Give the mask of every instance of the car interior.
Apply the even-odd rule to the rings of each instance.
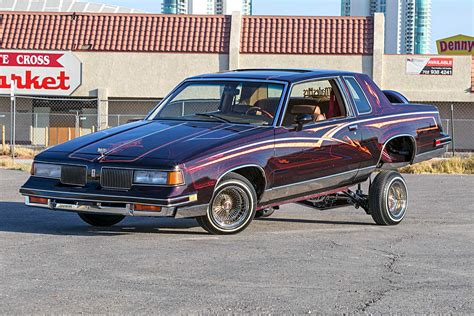
[[[283,122],[283,126],[291,126],[295,124],[296,117],[301,114],[308,114],[313,115],[314,122],[318,122],[341,117],[347,116],[347,111],[340,92],[336,83],[334,80],[323,80],[328,84],[328,88],[324,89],[325,93],[320,95],[316,94],[312,95],[304,95],[302,96],[297,93],[295,96],[292,92]],[[313,82],[317,85],[318,85],[318,82]],[[306,86],[308,83],[304,83]],[[318,91],[317,89],[312,91]]]

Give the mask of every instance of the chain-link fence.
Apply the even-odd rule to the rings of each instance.
[[[453,142],[448,147],[449,151],[471,152],[474,151],[474,103],[464,102],[450,103],[452,102],[412,102],[415,103],[422,103],[436,105],[440,113],[442,120],[444,132],[448,134],[453,138]]]
[[[140,120],[146,117],[149,112],[158,104],[160,100],[158,99],[151,100],[147,99],[119,99],[115,98],[107,100],[108,104],[108,126],[111,127],[122,125],[133,121]]]
[[[16,96],[13,103],[10,96],[0,96],[0,143],[3,151],[11,144],[37,150],[65,142],[80,136],[89,134],[101,129],[117,126],[142,119],[155,107],[160,99],[117,99],[99,100],[95,98],[64,98]],[[438,107],[441,115],[444,131],[452,136],[454,141],[448,150],[463,151],[474,151],[474,103],[420,102],[433,104]],[[15,111],[11,111],[14,105]],[[102,107],[106,108],[105,112]]]
[[[38,150],[59,144],[99,130],[124,124],[133,121],[143,119],[160,100],[138,99],[119,99],[99,100],[95,98],[68,98],[17,96],[13,98],[9,96],[0,96],[0,143],[2,152],[8,152],[12,143],[18,148],[25,148]]]

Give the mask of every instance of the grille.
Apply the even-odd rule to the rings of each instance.
[[[133,170],[124,169],[108,168],[103,168],[102,171],[101,178],[100,182],[102,187],[106,188],[121,189],[129,189],[132,187],[133,177]]]
[[[61,176],[60,180],[62,184],[79,186],[83,186],[86,184],[87,180],[86,167],[84,166],[75,166],[63,165],[61,168]]]

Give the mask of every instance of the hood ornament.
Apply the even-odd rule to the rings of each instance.
[[[104,157],[106,152],[108,151],[107,148],[98,148],[97,151],[100,155],[99,159],[103,158]]]

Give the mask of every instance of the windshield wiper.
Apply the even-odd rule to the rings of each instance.
[[[231,121],[221,117],[214,114],[204,113],[196,113],[193,115],[197,116],[201,116],[216,119],[222,122],[228,123],[232,123]]]

